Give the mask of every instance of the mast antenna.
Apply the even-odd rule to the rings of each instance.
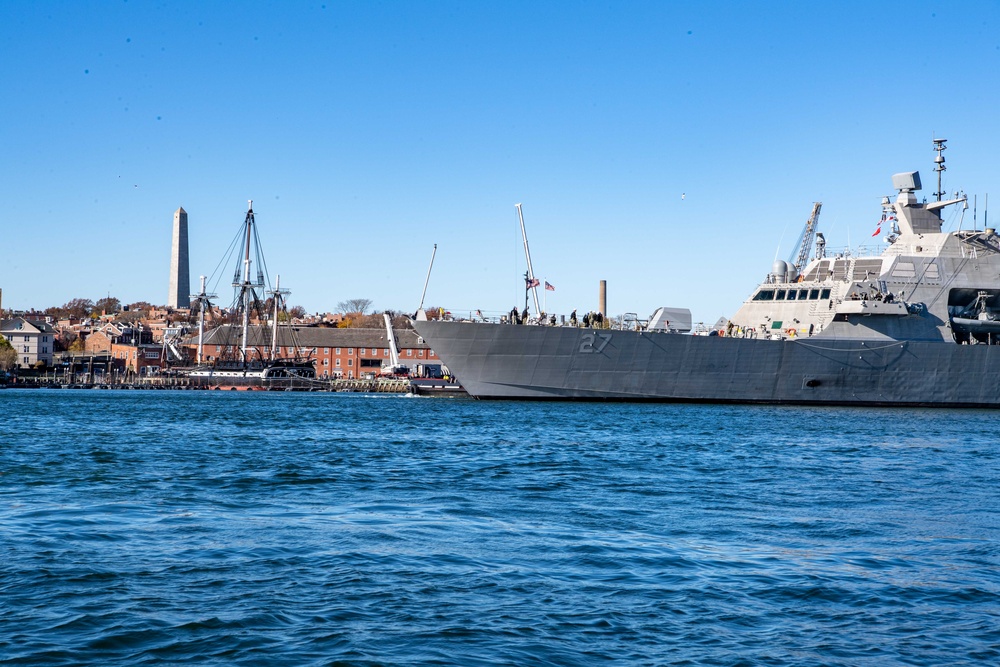
[[[945,194],[942,187],[942,173],[946,171],[945,160],[943,156],[943,152],[948,147],[945,145],[948,139],[937,138],[933,139],[934,149],[938,153],[934,161],[935,165],[934,171],[937,172],[937,192],[933,193],[937,196],[937,201],[942,201],[942,196]]]
[[[437,244],[435,243],[433,247],[431,259],[421,297],[417,312],[423,310],[423,307],[430,276],[436,254]]]
[[[541,312],[537,295],[537,283],[534,276],[531,261],[529,248],[525,228],[522,211],[520,203],[515,204],[519,218],[527,264],[526,283],[526,289],[531,288],[536,314]]]

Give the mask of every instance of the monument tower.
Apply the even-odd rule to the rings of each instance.
[[[186,211],[182,208],[178,208],[174,215],[169,290],[167,306],[171,308],[189,308],[191,291],[190,292],[188,248],[188,221]]]

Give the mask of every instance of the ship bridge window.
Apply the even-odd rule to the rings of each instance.
[[[786,298],[786,290],[777,290],[776,295],[776,300],[785,300]]]
[[[752,300],[754,301],[758,301],[773,300],[775,291],[773,290],[759,290],[754,296]]]
[[[796,290],[793,289],[789,290],[788,289],[787,300],[796,300],[797,292]]]
[[[820,299],[824,300],[830,298],[831,290],[828,288],[826,288],[821,290]]]
[[[809,290],[809,300],[817,300],[819,297],[819,290],[817,289],[811,289],[813,290]]]
[[[801,300],[806,300],[808,297],[809,290],[805,289],[800,289],[798,295],[798,299]]]
[[[899,278],[911,278],[915,276],[915,265],[911,262],[907,262],[897,261],[897,262],[892,270],[891,276]]]

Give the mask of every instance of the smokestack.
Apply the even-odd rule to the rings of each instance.
[[[602,315],[607,316],[607,281],[601,279],[599,289],[599,311]]]

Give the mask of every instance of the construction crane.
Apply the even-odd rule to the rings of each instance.
[[[797,273],[802,271],[807,266],[810,251],[815,235],[822,202],[815,202],[813,206],[812,212],[804,227],[794,251],[792,255],[789,259],[789,263],[793,264]]]

